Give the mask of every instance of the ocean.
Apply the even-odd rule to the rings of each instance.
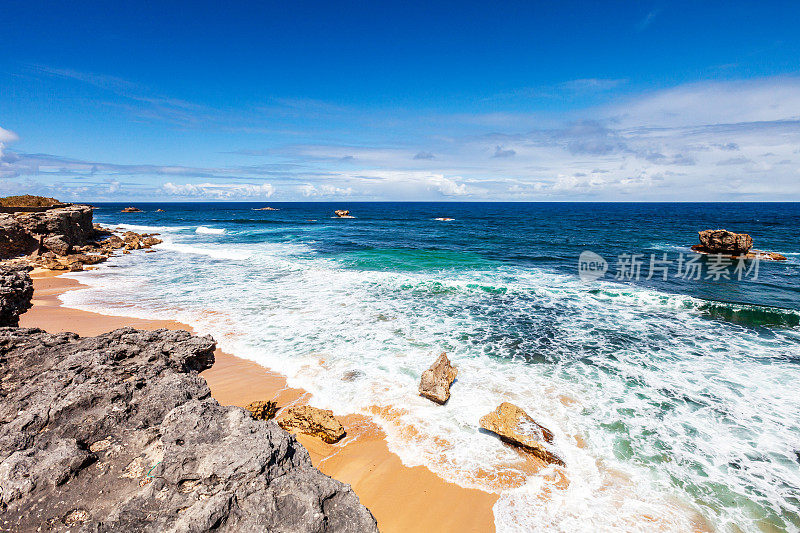
[[[121,204],[97,204],[95,220],[110,226],[162,234],[158,253],[121,255],[88,272],[68,274],[91,287],[61,296],[67,306],[119,315],[179,320],[214,336],[223,350],[255,361],[287,376],[290,384],[312,392],[314,406],[370,415],[387,432],[389,447],[409,466],[424,465],[448,481],[501,494],[494,510],[498,531],[578,530],[675,531],[800,531],[800,203],[338,203],[249,203],[135,204],[145,212],[120,214]],[[552,468],[528,475],[518,453],[478,428],[478,420],[504,400],[516,403],[556,435],[551,449],[565,460],[566,488]],[[752,234],[755,248],[784,254],[789,261],[731,262],[690,252],[700,230],[717,228]],[[418,396],[419,375],[445,350],[459,370],[450,401],[442,407]],[[335,219],[333,209],[349,209],[355,219]],[[253,210],[270,204],[278,211]]]

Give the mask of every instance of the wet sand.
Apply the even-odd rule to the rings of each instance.
[[[388,449],[383,431],[368,417],[359,415],[339,417],[348,434],[340,443],[330,445],[311,437],[298,434],[298,439],[309,450],[313,464],[327,475],[351,485],[363,504],[371,510],[382,532],[486,532],[495,530],[492,507],[499,496],[478,490],[468,489],[446,482],[424,467],[407,467]],[[57,295],[80,287],[81,283],[47,272],[32,272],[35,289],[32,309],[20,318],[21,327],[38,327],[49,332],[71,331],[83,336],[92,336],[121,327],[130,326],[142,329],[184,329],[192,331],[191,327],[174,321],[147,320],[99,314],[62,307]],[[306,391],[289,387],[284,377],[257,364],[217,350],[214,366],[201,374],[207,381],[213,395],[221,404],[243,406],[255,400],[276,400],[280,407],[307,402],[309,396]]]

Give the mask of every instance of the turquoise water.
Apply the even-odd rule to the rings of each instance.
[[[372,415],[386,429],[390,446],[408,465],[424,465],[451,482],[501,493],[494,515],[499,530],[628,530],[800,531],[800,326],[800,242],[800,207],[796,204],[306,204],[273,204],[281,211],[254,211],[252,204],[143,204],[144,213],[119,214],[120,205],[100,205],[94,216],[103,223],[163,233],[159,253],[123,255],[93,271],[74,275],[94,288],[65,294],[67,305],[134,316],[176,318],[214,335],[223,348],[274,369],[314,394],[314,403],[340,413],[360,412]],[[699,230],[720,227],[752,233],[757,248],[784,253],[789,262],[760,262],[758,276],[688,279],[658,275],[646,280],[650,255],[689,258]],[[565,459],[568,488],[555,487],[551,471],[528,474],[517,453],[477,429],[478,418],[505,400],[515,402],[555,433],[554,451]],[[460,371],[447,406],[435,406],[415,394],[419,376],[440,351],[447,351]],[[578,277],[578,256],[588,249],[608,260],[609,272],[598,281],[584,282]],[[615,280],[620,254],[643,254],[641,279]],[[337,208],[351,209],[356,219],[331,219]]]

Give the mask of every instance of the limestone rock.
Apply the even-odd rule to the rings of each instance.
[[[31,301],[33,294],[33,284],[28,272],[30,268],[2,266],[0,270],[0,327],[16,327],[19,323],[19,316],[27,311],[32,306]],[[2,398],[2,389],[0,385],[0,398]]]
[[[749,251],[753,244],[753,238],[748,234],[731,232],[724,229],[719,229],[715,230],[704,230],[699,232],[699,236],[700,244],[705,252],[714,254],[719,253],[736,255],[745,254]]]
[[[504,401],[497,409],[481,418],[480,423],[482,428],[496,434],[505,442],[522,448],[546,462],[564,466],[564,462],[557,456],[548,450],[541,441],[552,443],[553,435],[551,431],[535,422],[522,408]]]
[[[458,372],[456,367],[452,366],[445,352],[442,352],[430,368],[423,372],[419,386],[419,391],[420,395],[440,404],[446,403],[450,396],[450,386],[456,378]]]
[[[122,213],[127,213],[142,212],[141,209],[134,207],[126,207],[121,210]]]
[[[244,408],[250,412],[254,419],[261,420],[271,420],[275,415],[277,411],[277,403],[273,401],[253,401]]]
[[[59,255],[67,255],[71,249],[71,244],[67,242],[65,236],[61,235],[53,235],[43,239],[42,243],[45,248]]]
[[[334,443],[341,439],[345,434],[345,430],[341,424],[333,415],[332,411],[320,409],[311,406],[303,405],[288,408],[282,413],[278,420],[280,427],[291,432],[297,432],[315,436],[328,443]]]
[[[218,405],[199,372],[213,365],[215,342],[209,337],[195,337],[184,331],[139,331],[128,327],[88,339],[71,333],[49,334],[37,329],[0,328],[0,531],[213,531],[377,532],[375,520],[349,487],[313,469],[307,450],[273,421],[256,421],[242,408]]]
[[[350,211],[348,210],[335,210],[334,213],[337,217],[342,218],[354,218],[354,217],[350,215]]]

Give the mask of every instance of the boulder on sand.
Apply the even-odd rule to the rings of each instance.
[[[541,441],[552,443],[553,435],[551,431],[535,422],[524,410],[517,406],[508,402],[503,402],[497,409],[481,418],[480,423],[482,428],[496,434],[505,442],[520,447],[548,463],[565,466],[564,461],[548,450]]]
[[[450,396],[450,387],[457,375],[458,371],[450,362],[445,352],[442,352],[430,368],[423,372],[419,386],[419,391],[420,395],[433,401],[440,404],[446,403]]]
[[[273,401],[253,401],[244,408],[250,412],[253,418],[259,420],[268,420],[273,419],[277,411],[277,403]]]
[[[281,415],[278,420],[279,426],[285,430],[291,432],[299,432],[317,437],[327,443],[334,443],[341,439],[346,433],[342,425],[333,415],[332,411],[304,405],[302,406],[296,406],[287,408]]]

